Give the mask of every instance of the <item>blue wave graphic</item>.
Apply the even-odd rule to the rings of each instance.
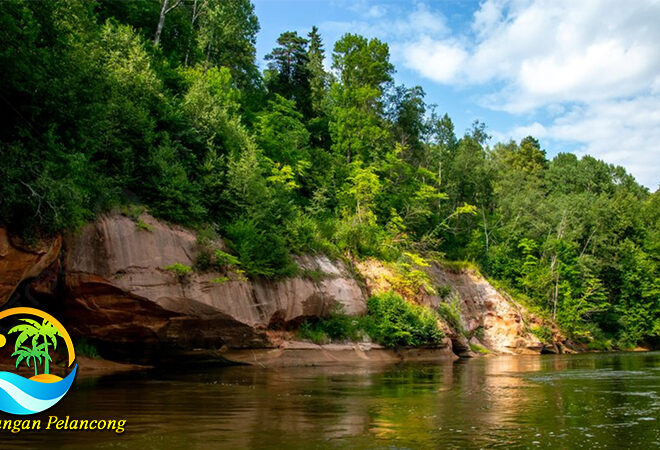
[[[28,379],[13,373],[7,372],[0,372],[0,410],[7,413],[19,415],[27,415],[41,412],[53,406],[67,393],[71,386],[75,377],[77,370],[77,364],[70,373],[63,379],[54,383],[44,383]]]

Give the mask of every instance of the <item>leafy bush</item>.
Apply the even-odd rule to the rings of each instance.
[[[207,249],[204,249],[198,253],[195,259],[195,267],[201,271],[209,271],[224,272],[233,268],[236,269],[240,266],[240,262],[237,257],[218,249],[212,252]]]
[[[437,323],[438,317],[432,310],[424,307],[406,302],[401,296],[392,292],[388,292],[371,297],[368,301],[368,313],[371,319],[368,324],[368,330],[371,338],[387,347],[408,346],[431,346],[440,343],[444,336]]]
[[[146,207],[142,205],[128,204],[121,207],[121,213],[132,220],[137,223],[139,221],[142,214],[147,212]]]
[[[390,264],[394,276],[387,278],[392,286],[393,290],[400,293],[406,298],[415,298],[424,293],[435,294],[436,290],[428,274],[422,269],[429,266],[428,262],[423,258],[415,253],[407,252],[402,252],[394,264]]]
[[[96,359],[100,358],[99,352],[95,345],[91,343],[85,338],[81,338],[76,342],[74,346],[76,355],[83,356],[91,358]]]
[[[546,343],[550,343],[553,339],[554,334],[551,328],[545,325],[539,325],[535,326],[532,326],[530,330],[531,333],[538,338],[541,342]]]
[[[366,334],[365,327],[366,317],[358,317],[346,315],[343,311],[342,305],[336,304],[329,315],[323,318],[308,319],[303,322],[299,328],[298,332],[299,338],[308,339],[315,343],[320,344],[328,343],[334,340],[342,340],[359,341]]]
[[[594,351],[611,351],[614,349],[614,345],[611,339],[607,339],[601,340],[597,339],[592,341],[587,344],[587,349]]]
[[[447,297],[451,294],[452,290],[451,286],[447,285],[441,285],[443,286],[439,286],[436,288],[436,292],[439,297],[443,299]]]
[[[448,270],[454,272],[460,272],[465,270],[469,270],[473,271],[478,274],[480,274],[480,270],[478,265],[473,262],[469,261],[454,261],[442,260],[442,266]]]
[[[153,230],[152,226],[145,222],[141,219],[137,219],[139,220],[136,223],[136,228],[141,231],[153,231]]]
[[[461,306],[460,299],[454,295],[449,302],[443,302],[438,305],[437,311],[441,318],[452,328],[456,331],[468,337],[468,333],[463,324],[461,317]]]
[[[321,281],[330,275],[326,273],[320,269],[300,269],[298,272],[298,276],[305,279],[312,281],[317,282]]]
[[[360,341],[366,334],[374,341],[388,347],[399,347],[433,346],[440,343],[444,336],[437,323],[438,316],[430,309],[407,302],[400,295],[390,292],[371,297],[368,302],[368,315],[361,317],[347,316],[340,307],[333,309],[329,316],[324,318],[308,319],[299,326],[298,336],[303,339],[308,339],[318,344],[324,344],[336,340]]]
[[[239,220],[227,226],[226,233],[229,244],[238,256],[241,266],[249,276],[262,276],[270,278],[293,275],[297,269],[290,259],[284,240],[281,236],[270,230],[262,229],[252,220]]]
[[[220,276],[222,277],[217,277],[210,280],[211,283],[219,284],[223,284],[229,281],[229,278],[225,276]]]
[[[469,344],[471,351],[475,353],[482,354],[488,354],[491,352],[488,349],[478,344]]]
[[[298,337],[301,339],[306,339],[311,341],[316,344],[321,345],[325,344],[330,343],[330,340],[326,333],[323,331],[322,326],[317,326],[318,322],[306,321],[299,326],[298,332]]]
[[[180,281],[184,279],[191,273],[192,269],[190,266],[176,262],[172,264],[165,267],[165,269],[173,272],[178,277]]]

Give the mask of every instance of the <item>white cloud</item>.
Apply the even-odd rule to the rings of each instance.
[[[376,4],[370,6],[368,2],[362,1],[354,3],[350,8],[359,14],[360,19],[351,21],[324,21],[318,27],[332,34],[336,33],[341,34],[349,32],[362,34],[368,37],[377,37],[388,40],[405,41],[420,38],[426,35],[439,36],[446,36],[449,32],[445,17],[441,14],[432,11],[423,3],[417,4],[413,10],[407,14],[398,14],[398,11],[390,11],[392,6]],[[387,15],[400,17],[394,18],[384,17]]]
[[[503,135],[506,139],[511,138],[518,140],[530,134],[542,140],[555,141],[556,146],[566,151],[572,150],[581,155],[588,154],[612,164],[624,166],[641,183],[654,190],[660,182],[660,95],[651,95],[622,100],[612,100],[597,102],[584,106],[574,106],[566,114],[559,116],[546,127],[537,121],[529,125],[516,127]]]
[[[390,42],[393,60],[434,82],[465,89],[478,86],[480,95],[477,101],[483,107],[512,114],[523,122],[506,133],[496,130],[490,132],[496,137],[510,136],[518,139],[529,134],[549,142],[561,143],[562,149],[588,153],[611,163],[623,165],[642,183],[653,189],[657,188],[660,175],[660,0],[637,0],[633,3],[614,0],[483,0],[462,32],[452,32],[445,17],[421,2],[405,15],[396,4],[378,5],[365,0],[355,2],[362,18],[354,22],[325,23],[326,27],[378,37]]]
[[[660,25],[660,2],[654,0],[640,1],[633,4],[617,1],[586,1],[577,2],[566,0],[540,1],[486,0],[475,13],[472,25],[473,39],[459,39],[454,36],[436,36],[429,34],[409,40],[401,45],[406,50],[403,59],[405,65],[433,81],[450,84],[482,84],[494,81],[505,83],[505,88],[492,97],[490,107],[512,112],[530,111],[553,102],[587,102],[634,94],[650,87],[660,70]],[[450,76],[443,71],[432,72],[420,70],[430,64],[440,65],[440,61],[429,60],[433,49],[440,49],[437,55],[439,59],[448,53],[464,55],[461,67]]]
[[[467,87],[477,85],[488,92],[479,99],[483,107],[538,118],[531,123],[515,127],[507,133],[493,132],[494,136],[505,136],[519,139],[527,135],[560,143],[564,146],[625,167],[642,183],[655,190],[660,180],[660,64],[660,2],[656,0],[640,0],[632,3],[615,0],[596,1],[588,0],[485,0],[474,14],[469,32],[458,36],[425,34],[398,44],[400,58],[405,66],[438,83]],[[550,120],[539,120],[539,113]]]
[[[435,41],[426,37],[414,44],[404,44],[400,47],[395,49],[396,53],[402,53],[406,59],[408,67],[417,71],[424,76],[438,82],[444,83],[448,83],[455,79],[462,69],[468,57],[467,52],[458,45],[450,41]]]
[[[521,126],[516,127],[512,130],[506,135],[506,139],[513,139],[519,141],[523,138],[529,136],[533,136],[537,138],[543,138],[548,135],[548,131],[545,126],[538,122],[535,122],[529,125]]]

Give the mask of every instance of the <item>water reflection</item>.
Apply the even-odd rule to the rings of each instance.
[[[382,447],[417,448],[547,447],[562,448],[636,447],[643,449],[660,447],[660,353],[556,356],[507,356],[458,361],[454,364],[274,369],[235,368],[208,370],[198,373],[149,373],[79,380],[66,398],[48,413],[64,417],[128,419],[126,434],[119,436],[108,433],[26,433],[3,437],[3,448],[31,446],[49,440],[50,447],[87,448],[93,443],[103,447],[184,448],[375,448]]]

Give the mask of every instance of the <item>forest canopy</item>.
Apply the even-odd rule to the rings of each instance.
[[[248,276],[282,277],[293,273],[292,253],[322,252],[334,257],[374,257],[393,262],[415,255],[435,259],[472,261],[492,280],[553,318],[574,340],[605,345],[631,346],[660,337],[660,192],[651,193],[622,169],[588,156],[561,153],[550,159],[535,138],[491,144],[485,124],[477,122],[460,136],[449,117],[426,103],[422,87],[396,85],[387,43],[348,33],[327,49],[316,26],[303,35],[287,30],[281,34],[260,70],[254,51],[259,24],[250,0],[152,0],[141,2],[68,0],[64,1],[6,0],[0,6],[0,177],[0,222],[26,237],[51,234],[78,227],[106,211],[124,205],[142,205],[159,218],[223,236]],[[331,68],[323,66],[327,52],[331,57]]]

